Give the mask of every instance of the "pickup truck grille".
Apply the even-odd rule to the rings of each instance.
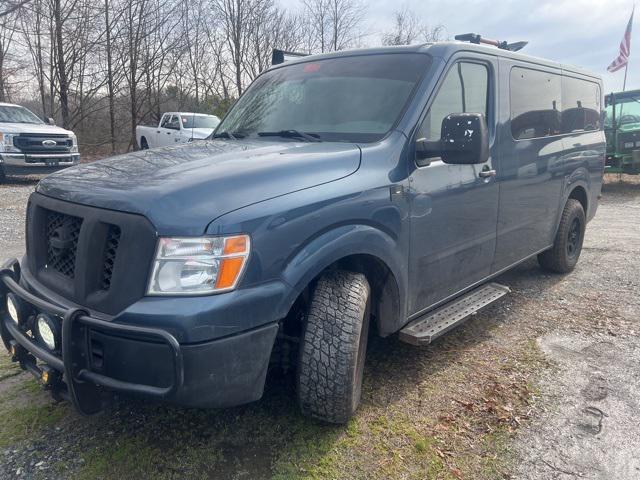
[[[115,314],[144,296],[157,240],[155,229],[143,216],[72,203],[33,193],[30,198],[27,213],[27,248],[26,267],[40,283],[72,303],[109,315]]]
[[[62,134],[38,134],[22,133],[15,137],[13,141],[14,145],[24,153],[42,154],[51,153],[66,153],[70,151],[73,144],[72,140],[69,136]]]

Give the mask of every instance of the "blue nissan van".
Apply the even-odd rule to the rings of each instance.
[[[0,269],[1,336],[14,361],[37,376],[55,396],[68,399],[85,415],[99,411],[111,392],[125,392],[195,407],[225,407],[261,398],[268,366],[283,355],[295,366],[298,404],[305,414],[329,422],[346,423],[359,404],[369,335],[392,336],[423,346],[509,291],[491,279],[535,255],[543,269],[568,274],[578,261],[588,221],[596,214],[604,167],[605,140],[601,124],[602,81],[583,70],[497,48],[456,41],[422,45],[348,51],[302,57],[273,66],[258,77],[227,114],[208,141],[131,153],[67,169],[43,179],[28,200],[25,257],[7,260]]]

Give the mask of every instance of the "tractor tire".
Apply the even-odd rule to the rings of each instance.
[[[575,267],[578,261],[581,251],[583,243],[586,224],[586,216],[583,208],[580,202],[574,199],[569,199],[564,208],[556,235],[554,243],[552,248],[538,255],[538,260],[541,267],[546,270],[556,273],[567,273],[572,271]]]
[[[359,405],[360,401],[370,319],[370,286],[365,276],[360,273],[339,270],[324,274],[318,281],[312,296],[308,310],[301,342],[297,376],[297,387],[299,404],[303,414],[329,423],[342,424],[348,421]]]

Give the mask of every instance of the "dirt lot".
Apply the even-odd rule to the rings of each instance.
[[[364,478],[503,478],[542,479],[568,478],[635,479],[640,477],[640,426],[636,420],[640,407],[640,320],[640,181],[627,178],[623,184],[610,178],[596,219],[589,225],[582,258],[575,272],[565,277],[543,274],[532,260],[497,280],[511,287],[513,294],[428,348],[414,348],[392,338],[373,342],[367,363],[362,407],[347,427],[329,427],[305,420],[296,412],[288,379],[271,378],[263,400],[249,406],[217,411],[187,410],[123,397],[105,414],[90,418],[79,417],[65,404],[55,404],[30,376],[19,371],[3,353],[0,357],[0,478],[219,478],[223,479]],[[0,258],[23,252],[23,210],[34,181],[16,182],[0,186]]]

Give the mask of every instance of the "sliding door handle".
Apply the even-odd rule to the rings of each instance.
[[[479,173],[479,177],[484,178],[488,178],[496,176],[497,173],[496,170],[492,169],[486,169],[488,170],[483,170]]]

